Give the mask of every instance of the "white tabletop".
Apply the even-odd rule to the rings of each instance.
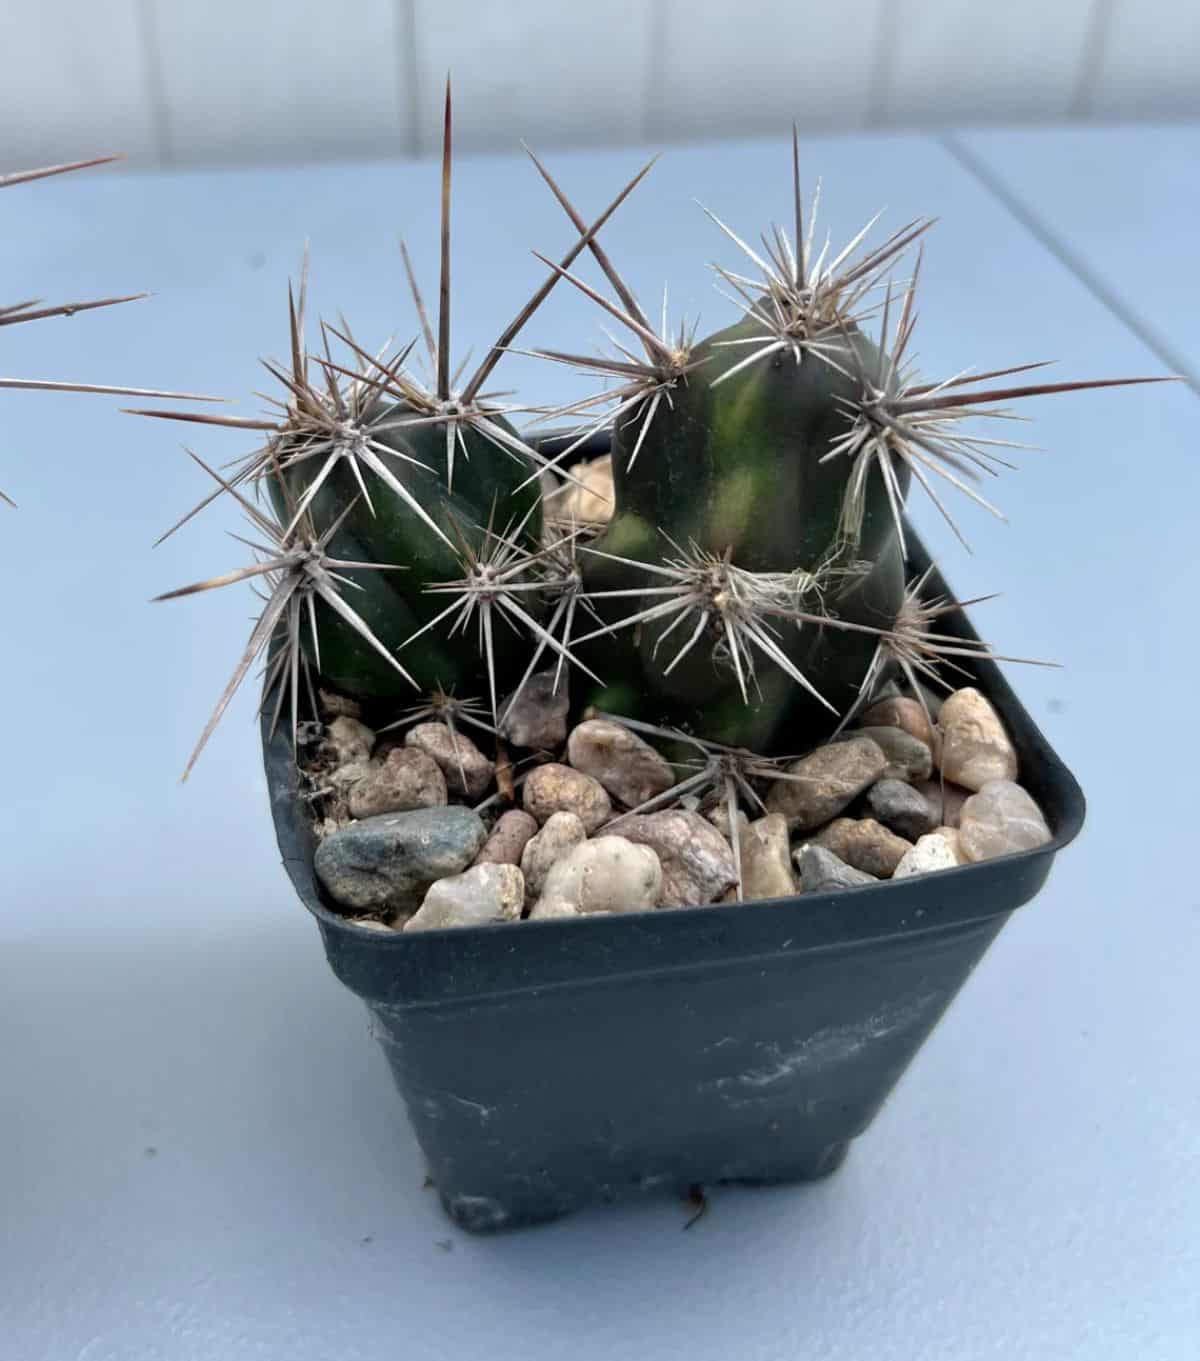
[[[810,1188],[714,1191],[709,1215],[685,1235],[686,1206],[654,1199],[486,1240],[467,1237],[444,1219],[360,1004],[336,982],[277,862],[248,693],[239,699],[186,787],[177,777],[247,634],[250,597],[233,592],[151,607],[149,595],[239,564],[227,514],[211,514],[154,551],[150,541],[204,491],[171,426],[117,415],[118,401],[0,393],[0,484],[22,504],[0,520],[5,662],[0,675],[6,815],[0,819],[0,1092],[0,1304],[5,1354],[27,1361],[144,1361],[475,1356],[862,1361],[964,1358],[1192,1361],[1200,1331],[1199,891],[1192,876],[1195,833],[1196,505],[1195,395],[1181,386],[1052,398],[1029,406],[1039,444],[996,488],[1011,526],[964,507],[971,558],[918,506],[916,519],[959,593],[1007,592],[974,618],[1002,650],[1063,661],[1062,672],[1010,669],[1020,694],[1086,788],[1090,822],[1038,898],[1014,917],[839,1174]],[[311,235],[315,302],[374,343],[412,328],[394,245],[403,227],[430,282],[434,260],[433,166],[364,165],[125,178],[104,172],[4,193],[4,298],[73,298],[149,287],[158,297],[113,312],[0,332],[0,373],[180,386],[238,396],[241,413],[255,410],[256,355],[285,350],[285,279]],[[821,175],[835,240],[886,204],[885,227],[932,212],[918,348],[929,373],[1058,357],[1062,377],[1161,372],[1157,359],[940,144],[916,137],[812,141],[804,164]],[[1195,288],[1179,271],[1194,251],[1196,130],[969,138],[976,150],[1182,349],[1196,355]],[[724,318],[703,265],[730,256],[691,198],[750,232],[789,211],[783,142],[672,150],[613,223],[608,246],[646,297],[670,278],[672,305]],[[527,247],[560,250],[572,233],[520,160],[462,160],[456,192],[456,350],[485,345],[540,273]],[[1132,254],[1102,236],[1072,194],[1116,147]],[[636,152],[560,156],[560,179],[590,215],[637,165]],[[590,305],[561,288],[529,339],[578,349],[597,335]],[[503,367],[538,401],[570,391],[570,376],[514,358]],[[212,459],[232,457],[245,441],[199,430],[193,443]]]

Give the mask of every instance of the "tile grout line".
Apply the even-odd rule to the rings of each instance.
[[[647,36],[645,77],[643,89],[643,105],[641,119],[641,140],[646,143],[661,138],[664,119],[661,93],[664,73],[667,23],[666,0],[651,0],[646,8]]]
[[[885,126],[888,122],[894,83],[898,11],[900,7],[900,0],[880,0],[872,56],[866,107],[863,119],[863,128],[873,129]]]
[[[418,160],[421,155],[421,85],[417,43],[417,25],[416,0],[396,0],[397,28],[397,114],[407,113],[407,143],[405,153],[409,159]]]
[[[1077,82],[1068,111],[1068,116],[1084,121],[1089,120],[1093,112],[1096,87],[1108,48],[1112,28],[1114,0],[1092,0],[1085,33],[1081,47],[1081,56]]]
[[[164,83],[158,27],[154,7],[156,0],[137,0],[135,12],[143,59],[143,70],[153,138],[159,167],[168,168],[175,164],[169,111]]]
[[[1122,298],[992,170],[953,133],[945,133],[935,138],[946,151],[1062,264],[1117,320],[1155,355],[1171,373],[1178,376],[1200,397],[1200,375],[1183,356]]]

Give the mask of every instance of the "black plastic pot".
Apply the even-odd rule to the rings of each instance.
[[[544,1221],[588,1204],[648,1191],[683,1193],[695,1185],[790,1182],[824,1176],[838,1167],[1011,913],[1040,890],[1056,853],[1077,835],[1084,818],[1083,794],[994,665],[974,666],[975,681],[1002,714],[1020,754],[1022,780],[1046,813],[1054,838],[1043,848],[971,866],[854,890],[751,903],[411,934],[385,933],[358,926],[327,908],[312,869],[314,842],[287,735],[263,728],[264,756],[278,841],[291,882],[317,922],[332,969],[366,1003],[446,1210],[466,1230],[487,1231]],[[947,632],[977,638],[962,614],[947,621]],[[910,567],[920,573],[929,561],[914,536]],[[930,593],[948,591],[935,572]]]

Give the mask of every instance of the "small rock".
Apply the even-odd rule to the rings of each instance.
[[[885,778],[873,785],[866,795],[867,804],[874,817],[888,828],[910,841],[916,841],[919,837],[932,831],[939,820],[922,792],[905,782],[894,778]]]
[[[657,855],[650,847],[633,843],[623,836],[611,835],[598,837],[578,845],[550,869],[534,912],[544,905],[566,904],[580,914],[646,911],[656,907],[662,892],[663,872]]]
[[[582,913],[570,903],[559,899],[546,900],[541,898],[529,912],[528,920],[575,919],[582,917]]]
[[[519,865],[526,845],[538,830],[536,820],[522,810],[510,809],[501,815],[495,824],[486,843],[475,860],[476,865],[491,863]]]
[[[789,834],[786,819],[780,814],[771,814],[748,824],[739,839],[744,899],[748,901],[793,896],[797,890],[790,857]]]
[[[944,835],[931,833],[920,837],[911,849],[906,852],[893,873],[892,878],[899,879],[918,874],[957,867],[962,863],[954,846]]]
[[[698,906],[710,903],[736,880],[732,847],[710,822],[696,812],[673,811],[625,816],[614,823],[614,830],[626,839],[654,849],[663,870],[662,904],[669,906]]]
[[[469,865],[487,838],[483,820],[465,807],[446,807],[374,816],[349,825],[327,836],[316,849],[314,865],[318,879],[336,902],[355,911],[376,912],[408,911],[417,906],[433,881],[458,873]]]
[[[930,780],[918,782],[915,786],[928,802],[936,821],[952,827],[957,826],[962,806],[966,799],[971,796],[971,791],[949,781],[936,778]]]
[[[830,850],[847,864],[876,878],[888,878],[912,845],[910,841],[896,835],[874,819],[838,818],[815,836],[816,843]]]
[[[349,918],[355,926],[376,932],[393,934],[395,927],[376,918],[363,917]]]
[[[473,800],[481,798],[491,783],[495,772],[494,763],[482,753],[471,739],[461,732],[452,732],[447,725],[439,722],[426,722],[414,726],[405,736],[405,747],[422,751],[433,759],[442,770],[449,791]]]
[[[993,780],[1015,781],[1018,773],[1017,755],[1001,720],[990,702],[975,688],[966,687],[949,696],[942,707],[940,722],[942,734],[941,771],[946,778],[976,792]]]
[[[1038,806],[1025,789],[1008,779],[997,779],[986,783],[980,791],[967,800],[963,807],[959,827],[959,840],[962,852],[967,860],[975,862],[1038,847],[1051,839],[1050,830]]]
[[[321,776],[322,783],[342,792],[349,790],[372,775],[373,768],[370,762],[364,759],[358,759],[345,764],[336,765]]]
[[[797,778],[774,781],[766,802],[768,811],[782,813],[793,830],[807,831],[821,826],[842,811],[859,794],[882,776],[888,759],[879,745],[868,737],[852,733],[844,740],[818,749],[786,767],[786,774]]]
[[[933,769],[933,759],[931,747],[901,728],[890,726],[854,729],[848,736],[871,738],[883,751],[888,762],[881,778],[901,779],[911,783],[929,778]],[[843,742],[846,737],[839,737],[836,742]]]
[[[549,507],[551,517],[561,521],[573,520],[583,523],[605,524],[611,519],[615,504],[612,462],[611,454],[573,466],[568,472],[576,481],[566,483],[564,490],[554,498]]]
[[[318,691],[320,713],[327,722],[343,716],[357,720],[361,718],[361,705],[356,700],[321,687]]]
[[[375,732],[354,718],[343,715],[335,718],[328,726],[326,733],[326,742],[338,765],[348,765],[369,760],[375,741]]]
[[[826,848],[811,842],[802,845],[794,852],[794,859],[799,871],[801,893],[821,892],[861,886],[879,882],[873,876],[851,867]]]
[[[419,909],[403,926],[404,932],[467,926],[479,926],[519,919],[524,903],[524,880],[519,868],[510,864],[485,864],[472,867],[457,875],[441,879],[430,887]]]
[[[541,894],[545,879],[553,865],[586,840],[587,830],[578,816],[569,812],[553,813],[541,829],[526,844],[521,855],[520,866],[525,877],[527,897],[535,901]]]
[[[555,471],[547,466],[540,471],[539,480],[543,501],[555,495],[564,484]]]
[[[726,803],[722,802],[709,810],[703,815],[732,845],[732,836],[729,826],[728,808]],[[740,835],[749,825],[749,818],[739,807],[736,811],[736,820]]]
[[[924,708],[918,700],[904,695],[884,699],[873,704],[860,716],[859,727],[893,727],[903,730],[932,749],[934,744],[933,732]]]
[[[349,790],[349,809],[352,817],[359,819],[385,813],[441,806],[447,804],[447,786],[441,770],[433,759],[421,751],[402,747],[392,749],[381,763],[368,768],[368,773]]]
[[[957,827],[941,825],[935,828],[933,834],[940,836],[949,844],[960,864],[967,863],[966,857],[962,852],[960,835]]]
[[[652,746],[620,723],[605,719],[591,719],[578,724],[571,733],[567,746],[567,758],[571,766],[596,779],[611,796],[628,808],[638,807],[670,788],[676,782],[672,768]]]
[[[569,701],[567,670],[565,665],[561,673],[554,667],[532,674],[514,701],[511,697],[501,705],[500,733],[515,746],[542,751],[556,750],[566,738]]]
[[[607,793],[601,784],[590,776],[560,763],[548,763],[532,770],[526,778],[523,788],[523,807],[542,825],[556,812],[570,812],[579,817],[588,833],[593,833],[612,816],[612,807]]]

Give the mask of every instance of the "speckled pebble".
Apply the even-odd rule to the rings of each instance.
[[[453,733],[445,723],[427,722],[414,726],[405,734],[405,746],[425,752],[436,762],[442,771],[449,791],[473,801],[482,798],[493,780],[495,765],[462,730]]]
[[[556,667],[533,673],[514,700],[510,697],[500,705],[500,732],[513,746],[540,751],[556,750],[566,740],[569,705],[568,670],[565,665],[561,671]]]
[[[501,815],[493,827],[486,843],[475,860],[476,865],[490,863],[519,865],[526,845],[537,832],[537,821],[522,810],[510,809]]]
[[[657,854],[663,870],[662,904],[666,906],[698,906],[713,902],[736,880],[732,846],[704,817],[694,812],[667,811],[658,813],[625,816],[615,822],[612,830],[631,841],[651,847]]]
[[[351,787],[349,794],[349,810],[352,817],[360,819],[386,813],[441,806],[447,804],[447,786],[442,772],[434,760],[423,752],[401,747],[390,750],[384,760],[369,767],[365,776]]]
[[[563,764],[549,763],[532,769],[524,782],[522,793],[523,806],[540,824],[544,824],[556,812],[571,812],[579,818],[589,834],[599,829],[612,815],[612,807],[608,794],[600,783],[592,777]]]

